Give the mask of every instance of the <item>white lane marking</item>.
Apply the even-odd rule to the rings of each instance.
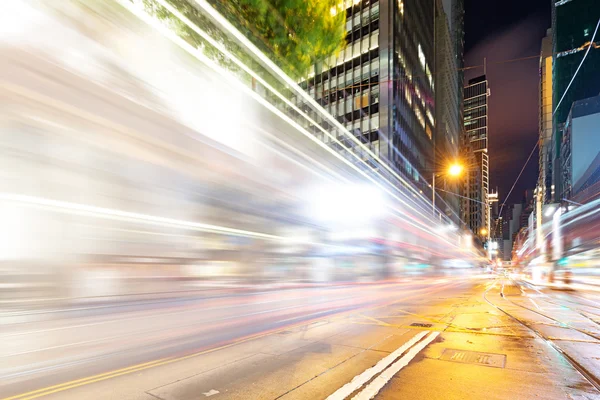
[[[373,399],[395,374],[396,374],[405,366],[422,350],[438,336],[440,332],[431,332],[428,337],[410,349],[408,353],[387,369],[367,386],[367,387],[355,396],[352,400],[368,400]]]
[[[219,391],[212,389],[208,392],[203,393],[204,396],[209,397],[220,393]]]
[[[366,370],[361,374],[356,376],[348,383],[329,396],[326,400],[343,400],[367,382],[374,376],[382,371],[390,365],[397,358],[409,348],[411,347],[425,336],[429,331],[422,331],[416,335],[403,345],[387,356],[379,361],[376,365]]]

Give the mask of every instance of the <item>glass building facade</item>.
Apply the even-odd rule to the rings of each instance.
[[[490,232],[490,213],[488,200],[489,192],[489,160],[487,151],[488,143],[488,83],[485,74],[469,81],[464,90],[464,113],[465,143],[468,143],[468,151],[474,153],[468,165],[469,169],[477,171],[468,176],[469,180],[465,186],[466,197],[470,198],[468,212],[465,213],[466,222],[475,234],[479,234],[482,228],[486,228],[488,236]]]
[[[454,0],[436,0],[435,34],[435,78],[436,84],[435,97],[436,125],[434,141],[434,151],[436,170],[443,171],[458,158],[460,139],[463,130],[462,115],[463,73],[459,69],[459,60],[462,60],[462,35],[463,29],[462,16],[460,12],[461,2]],[[444,191],[438,194],[445,200],[445,213],[458,224],[460,220],[460,197],[455,194],[459,192],[460,181],[456,179],[443,179]]]
[[[547,203],[551,201],[552,183],[551,175],[552,173],[552,131],[553,124],[552,119],[553,108],[552,89],[552,33],[549,29],[546,36],[542,41],[539,72],[540,76],[539,93],[539,144],[540,148],[539,155],[539,171],[538,188],[543,202]]]
[[[347,43],[346,47],[340,54],[318,63],[307,79],[299,83],[310,95],[385,163],[420,187],[427,188],[425,179],[433,168],[433,137],[435,124],[434,75],[434,2],[424,2],[420,0],[345,0]],[[337,138],[345,144],[350,140],[339,131]]]
[[[563,193],[563,188],[560,152],[563,139],[563,126],[566,122],[571,108],[575,101],[592,97],[600,94],[600,80],[597,75],[600,70],[600,31],[591,42],[600,14],[600,0],[560,0],[552,3],[552,90],[553,104],[556,111],[553,116],[552,151],[553,164],[552,183],[555,188],[553,201],[561,201],[558,197]],[[589,53],[567,92],[567,88],[588,49]]]

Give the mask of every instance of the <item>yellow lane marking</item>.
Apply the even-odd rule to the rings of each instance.
[[[360,317],[364,318],[368,320],[370,320],[380,325],[385,326],[393,326],[390,324],[375,318],[367,316],[361,314]]]
[[[2,400],[29,400],[52,394],[74,388],[98,382],[151,368],[161,366],[199,356],[205,354],[221,350],[247,342],[301,326],[309,325],[317,321],[326,320],[332,321],[341,320],[348,317],[348,314],[357,313],[358,310],[352,310],[332,316],[327,316],[308,321],[302,321],[298,323],[289,325],[281,329],[258,333],[228,344],[177,358],[165,358],[136,365],[100,374],[63,383],[1,399]],[[399,300],[395,300],[385,304],[371,307],[365,307],[361,311],[378,309],[391,306],[400,302],[419,296],[421,291],[426,289],[416,289],[411,291],[415,295],[404,297]],[[428,293],[435,293],[454,285],[452,284],[440,285],[439,290],[429,291]]]
[[[134,372],[133,370],[140,367],[147,366],[155,366],[153,365],[160,362],[166,359],[160,359],[132,366],[100,374],[90,377],[83,378],[76,380],[71,381],[28,392],[6,398],[1,400],[11,400],[20,399],[24,396],[30,395],[65,386],[84,381],[96,377],[101,377],[121,372]]]

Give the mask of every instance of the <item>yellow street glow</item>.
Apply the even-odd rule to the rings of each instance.
[[[459,164],[455,164],[451,165],[448,171],[449,175],[454,176],[458,176],[462,173],[463,169],[463,166]]]

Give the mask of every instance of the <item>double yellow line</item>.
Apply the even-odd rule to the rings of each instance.
[[[24,393],[1,399],[2,400],[30,400],[90,384],[141,371],[147,369],[156,367],[180,361],[227,348],[252,340],[267,336],[294,328],[298,326],[307,325],[306,320],[296,324],[292,324],[284,328],[271,331],[261,332],[224,345],[180,357],[169,357],[148,362],[104,373],[59,384]],[[318,320],[325,319],[326,317],[315,319]],[[309,324],[316,320],[312,320]]]
[[[168,359],[161,359],[116,370],[105,373],[83,378],[44,388],[28,392],[2,399],[3,400],[24,400],[33,399],[70,389],[96,382],[143,370],[149,368],[165,364],[174,360],[166,358]]]

